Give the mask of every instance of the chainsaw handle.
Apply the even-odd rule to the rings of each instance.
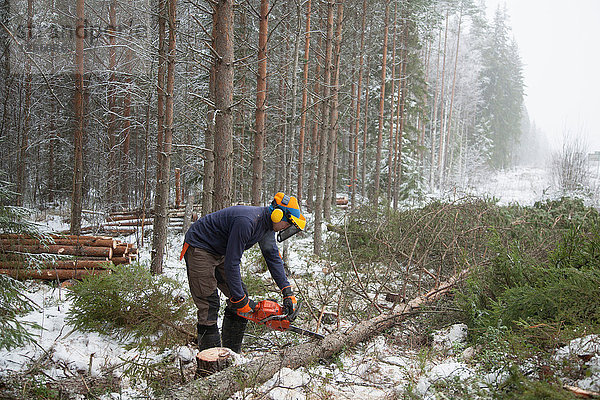
[[[296,309],[290,314],[286,316],[289,321],[292,322],[295,320],[299,313],[302,305],[302,301],[301,301],[299,302],[298,303]]]

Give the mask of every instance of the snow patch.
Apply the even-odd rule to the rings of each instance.
[[[433,334],[433,345],[435,349],[443,351],[448,351],[450,355],[454,353],[454,349],[466,343],[468,329],[467,325],[463,324],[455,324],[444,330],[439,331]]]
[[[567,360],[574,357],[584,360],[588,359],[584,364],[587,370],[588,376],[575,382],[575,385],[583,389],[597,392],[600,391],[600,335],[587,335],[587,336],[575,339],[569,342],[569,344],[557,350],[555,357],[558,361]]]

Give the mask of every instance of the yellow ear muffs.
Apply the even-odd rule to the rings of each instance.
[[[271,218],[272,222],[276,223],[281,221],[283,219],[284,215],[283,211],[281,209],[277,208],[273,210],[271,214]]]

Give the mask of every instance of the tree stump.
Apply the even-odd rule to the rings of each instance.
[[[197,368],[196,373],[197,377],[205,377],[225,369],[233,363],[231,352],[228,348],[220,347],[216,347],[212,348],[206,349],[198,353],[196,358],[197,362]]]

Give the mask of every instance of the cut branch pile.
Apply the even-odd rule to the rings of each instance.
[[[50,235],[48,242],[43,242],[36,238],[19,234],[1,234],[0,239],[0,274],[5,274],[17,279],[31,279],[54,280],[80,279],[87,275],[95,275],[107,272],[110,264],[128,264],[137,258],[137,248],[132,244],[118,241],[111,237],[98,236]],[[37,260],[32,264],[31,259]]]
[[[111,235],[129,235],[137,232],[141,233],[144,228],[153,225],[154,219],[154,212],[139,209],[123,211],[109,213],[104,224],[82,227],[82,233],[95,233],[102,232]],[[171,208],[168,213],[169,219],[169,227],[172,229],[181,229],[183,226],[183,222],[185,214],[185,206],[179,206],[181,207]]]

